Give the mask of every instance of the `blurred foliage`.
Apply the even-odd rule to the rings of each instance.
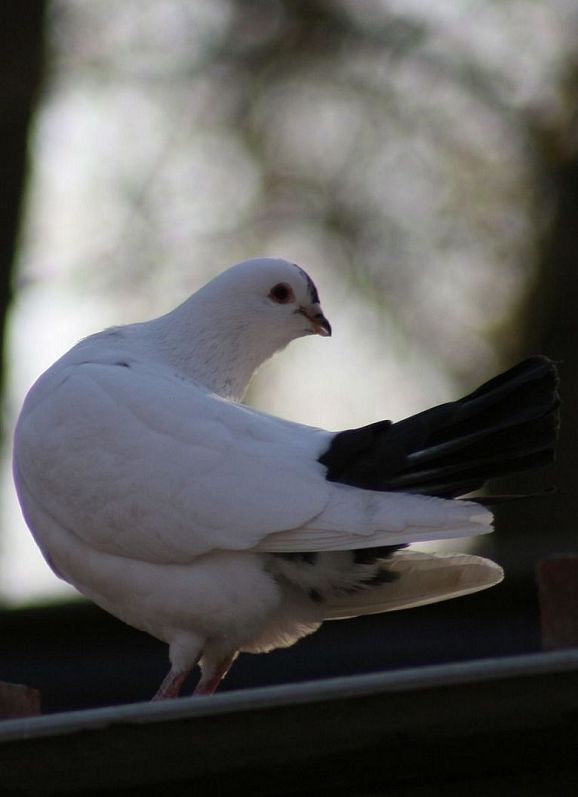
[[[534,120],[543,116],[564,140],[568,66],[576,40],[578,9],[573,2],[406,2],[338,0],[123,0],[53,0],[50,21],[52,80],[39,126],[37,179],[21,272],[25,280],[66,272],[82,286],[131,300],[136,282],[155,299],[160,294],[179,300],[211,274],[248,255],[272,253],[296,259],[315,272],[328,270],[391,317],[422,352],[471,380],[524,348],[509,322],[539,267],[539,243],[545,219],[544,177],[532,152]]]

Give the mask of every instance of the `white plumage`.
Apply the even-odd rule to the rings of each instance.
[[[429,496],[363,489],[327,478],[327,467],[319,461],[331,446],[336,434],[269,416],[238,404],[255,369],[277,351],[301,335],[331,333],[312,282],[300,268],[281,260],[258,259],[230,268],[173,311],[153,321],[110,329],[81,341],[38,379],[25,401],[15,434],[14,476],[23,512],[40,548],[54,571],[107,611],[170,644],[171,671],[157,697],[176,696],[186,674],[198,662],[203,672],[197,692],[212,692],[240,650],[258,652],[292,644],[325,620],[402,608],[471,592],[495,584],[503,577],[499,566],[475,556],[434,557],[400,549],[357,562],[351,551],[490,532],[492,513],[478,504]]]

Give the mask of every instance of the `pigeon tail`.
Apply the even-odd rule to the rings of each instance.
[[[533,356],[486,383],[460,400],[440,405],[398,422],[384,421],[336,434],[329,448],[318,460],[327,467],[327,479],[370,490],[415,493],[452,499],[482,488],[488,479],[552,463],[559,422],[558,376],[554,363],[544,356]]]
[[[430,554],[423,552],[404,550],[396,553],[387,564],[390,579],[387,583],[368,590],[361,590],[333,598],[321,607],[325,620],[335,620],[418,607],[474,593],[496,585],[502,581],[504,574],[501,567],[488,559],[467,554]]]

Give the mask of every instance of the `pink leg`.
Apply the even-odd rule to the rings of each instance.
[[[203,673],[199,682],[193,692],[193,695],[201,696],[214,694],[218,688],[221,682],[229,670],[238,653],[234,653],[221,661],[207,673]]]
[[[169,672],[161,684],[158,690],[151,700],[156,701],[174,698],[178,697],[183,683],[191,671],[192,668],[184,671],[178,671],[171,667]]]

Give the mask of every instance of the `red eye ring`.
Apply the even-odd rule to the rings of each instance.
[[[269,296],[273,301],[279,304],[286,304],[294,301],[294,295],[291,286],[286,283],[279,283],[270,290]]]

